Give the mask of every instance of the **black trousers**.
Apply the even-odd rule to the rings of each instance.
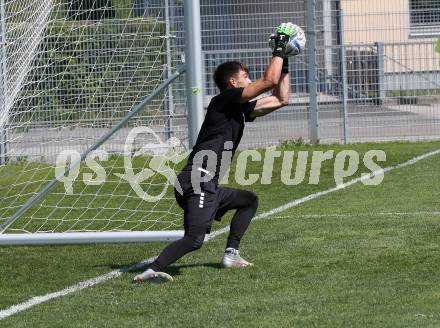
[[[213,220],[220,220],[230,210],[236,210],[230,225],[230,232],[227,241],[226,247],[230,247],[238,249],[240,242],[252,219],[258,207],[258,197],[254,192],[230,188],[218,187],[212,182],[202,184],[200,193],[195,193],[191,185],[179,175],[179,180],[181,183],[183,194],[175,191],[176,200],[181,208],[184,210],[184,237],[168,245],[150,266],[154,271],[162,271],[169,265],[173,263],[186,254],[197,249],[201,248],[205,237],[205,233],[209,233]]]

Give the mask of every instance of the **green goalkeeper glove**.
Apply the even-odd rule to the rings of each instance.
[[[269,45],[274,51],[275,47],[275,41],[279,33],[283,33],[283,34],[287,33],[292,34],[289,38],[289,40],[285,48],[284,53],[284,57],[288,57],[298,55],[304,49],[306,42],[305,33],[300,27],[289,22],[290,23],[284,23],[279,26],[276,30],[276,34],[272,34],[269,39]]]
[[[282,24],[278,26],[276,30],[276,34],[273,37],[274,46],[273,49],[273,56],[277,56],[283,58],[285,57],[286,48],[289,42],[290,37],[294,34],[295,31],[293,27],[293,24],[289,23],[282,23]]]

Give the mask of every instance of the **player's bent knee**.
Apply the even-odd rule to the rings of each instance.
[[[187,236],[183,237],[184,245],[183,243],[185,249],[190,252],[193,251],[200,249],[202,247],[204,239],[204,235],[202,236]]]
[[[249,206],[256,208],[258,208],[259,200],[259,199],[257,194],[251,191],[249,191],[248,194]]]
[[[200,226],[193,226],[189,228],[187,233],[185,237],[187,241],[189,248],[193,251],[201,248],[203,244],[205,236],[206,231],[206,227]]]
[[[192,250],[197,250],[201,248],[203,244],[205,235],[198,235],[200,236],[193,237],[192,244]]]

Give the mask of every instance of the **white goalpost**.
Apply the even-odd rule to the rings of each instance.
[[[178,239],[184,234],[181,230],[182,212],[174,200],[173,175],[183,163],[185,151],[193,145],[203,116],[199,1],[184,0],[185,42],[179,42],[175,26],[170,19],[171,6],[168,1],[151,1],[149,7],[138,1],[114,0],[1,0],[0,133],[0,245],[61,244],[160,241]],[[184,52],[186,63],[180,61]],[[181,78],[185,72],[186,82]]]

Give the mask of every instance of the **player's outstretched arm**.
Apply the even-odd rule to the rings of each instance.
[[[281,24],[277,29],[277,34],[271,34],[269,41],[269,46],[275,50],[277,46],[276,41],[280,30],[285,31],[289,34],[290,38],[284,52],[284,57],[283,66],[279,83],[274,88],[271,96],[262,98],[258,100],[254,109],[250,116],[252,118],[267,115],[275,110],[288,105],[291,91],[290,88],[290,81],[288,73],[288,57],[297,55],[301,53],[305,46],[306,40],[304,32],[300,27],[289,22]]]
[[[270,63],[266,69],[264,74],[262,78],[251,83],[245,87],[241,96],[240,102],[244,103],[274,88],[278,84],[280,80],[283,58],[275,55],[272,58]]]
[[[290,86],[290,79],[288,73],[282,73],[279,82],[275,88],[274,88],[271,96],[265,97],[257,100],[256,106],[250,116],[252,118],[263,116],[268,114],[280,108],[288,105],[291,91]]]
[[[288,101],[289,92],[288,79],[290,78],[281,75],[281,73],[288,73],[283,66],[283,62],[286,63],[285,59],[287,55],[288,47],[290,45],[289,49],[290,53],[296,47],[300,47],[300,42],[296,41],[297,36],[291,40],[292,37],[302,31],[299,27],[289,22],[290,23],[282,23],[276,30],[276,34],[273,34],[270,39],[270,44],[273,49],[273,56],[262,78],[250,84],[244,88],[240,101],[240,102],[244,103],[276,87],[272,97],[263,101],[260,101],[260,109],[265,108],[269,108],[273,110],[282,107],[285,102],[286,96]],[[263,112],[259,116],[265,115],[269,112]],[[286,79],[287,79],[287,83],[283,83]],[[289,42],[294,41],[293,45]],[[279,87],[281,83],[284,85]]]
[[[250,84],[244,88],[240,101],[242,103],[248,102],[250,100],[274,88],[280,82],[281,72],[283,64],[283,60],[286,54],[286,48],[289,42],[290,38],[295,32],[295,28],[293,24],[289,23],[282,23],[277,29],[277,33],[273,39],[274,46],[273,49],[273,56],[270,63],[266,69],[262,78]]]

